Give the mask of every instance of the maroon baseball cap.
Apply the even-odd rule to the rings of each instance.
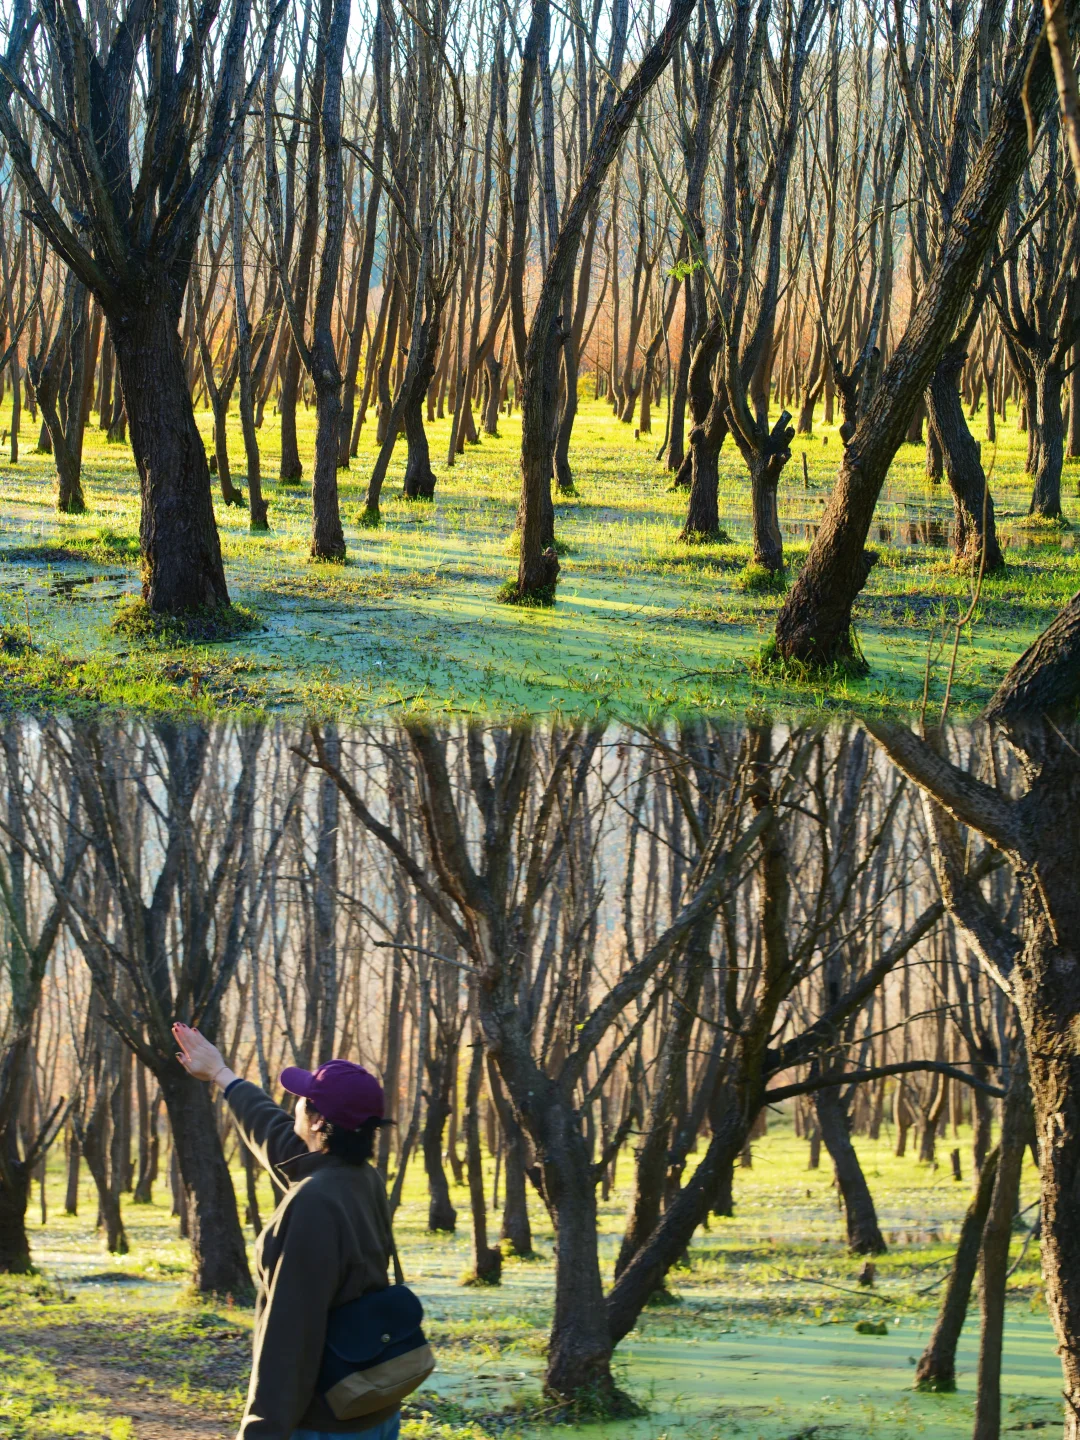
[[[384,1091],[376,1077],[358,1064],[335,1058],[323,1064],[313,1072],[297,1067],[285,1067],[279,1077],[280,1084],[289,1093],[306,1098],[320,1114],[333,1124],[348,1130],[356,1130],[366,1121],[384,1116]]]

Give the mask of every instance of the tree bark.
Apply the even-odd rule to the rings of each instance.
[[[978,1369],[973,1440],[999,1440],[1001,1425],[1000,1379],[1009,1249],[1017,1206],[1022,1166],[1030,1131],[1030,1097],[1025,1063],[1021,1055],[1015,1065],[1004,1104],[998,1164],[982,1239],[981,1272],[982,1325]]]
[[[443,1162],[443,1136],[450,1109],[449,1099],[453,1056],[441,1055],[427,1065],[430,1089],[422,1137],[422,1149],[429,1190],[428,1230],[435,1232],[453,1233],[456,1229],[457,1212],[451,1200],[449,1186]]]
[[[848,1245],[851,1253],[874,1255],[886,1253],[887,1247],[879,1227],[874,1203],[850,1135],[849,1119],[836,1086],[815,1092],[814,1103],[823,1142],[834,1164],[836,1176],[845,1208]]]
[[[942,449],[945,473],[952,493],[954,506],[954,554],[958,564],[976,571],[983,562],[986,574],[1001,571],[1005,563],[996,535],[993,500],[987,487],[978,446],[970,433],[963,412],[958,386],[959,374],[967,355],[957,347],[952,347],[943,356],[926,391],[926,403],[933,433],[938,436]]]
[[[956,1389],[955,1362],[957,1345],[967,1314],[971,1289],[977,1270],[983,1235],[997,1172],[998,1152],[996,1148],[984,1158],[978,1174],[976,1189],[962,1223],[958,1245],[933,1333],[918,1362],[915,1377],[915,1389],[950,1393]]]
[[[687,540],[710,539],[719,533],[718,501],[718,458],[728,429],[722,421],[712,426],[707,421],[693,425],[689,436],[691,468],[690,491],[686,520],[680,538]],[[691,405],[693,405],[693,389],[691,389]]]
[[[209,471],[204,446],[195,421],[177,324],[162,287],[143,307],[130,304],[108,314],[139,477],[142,506],[140,540],[143,562],[143,597],[155,613],[172,614],[220,608],[229,602],[213,508]]]
[[[13,1126],[8,1133],[0,1137],[0,1143],[4,1143],[3,1179],[0,1183],[0,1273],[25,1274],[32,1268],[29,1244],[26,1228],[26,1217],[31,1181],[30,1171],[21,1160],[16,1147]]]
[[[466,1092],[465,1133],[468,1180],[473,1227],[474,1276],[477,1283],[491,1285],[501,1283],[502,1252],[488,1244],[487,1214],[482,1157],[479,1107],[484,1061],[482,1037],[475,1035]]]
[[[232,1180],[218,1135],[211,1098],[206,1086],[180,1070],[178,1065],[158,1075],[170,1122],[180,1178],[188,1197],[187,1214],[193,1258],[193,1285],[199,1293],[232,1296],[235,1302],[249,1299],[253,1290]]]
[[[1061,519],[1061,481],[1064,452],[1064,425],[1061,404],[1062,373],[1058,365],[1041,363],[1036,365],[1035,374],[1036,409],[1031,425],[1034,442],[1034,482],[1029,514],[1040,518]]]
[[[439,338],[439,312],[433,307],[420,331],[419,342],[423,356],[408,394],[403,395],[401,422],[406,436],[407,454],[403,488],[404,497],[413,500],[431,500],[434,495],[436,477],[430,465],[430,455],[423,414],[424,398],[434,377]]]
[[[530,1257],[534,1254],[527,1196],[527,1147],[524,1133],[512,1109],[493,1060],[489,1056],[488,1063],[489,1088],[498,1114],[504,1140],[504,1203],[500,1237],[509,1244],[513,1254],[519,1257]]]

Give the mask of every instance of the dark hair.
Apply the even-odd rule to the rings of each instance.
[[[359,1166],[370,1160],[374,1154],[375,1136],[381,1127],[393,1122],[376,1117],[366,1120],[358,1129],[350,1130],[334,1124],[320,1115],[322,1122],[319,1133],[323,1136],[325,1151],[349,1165]]]

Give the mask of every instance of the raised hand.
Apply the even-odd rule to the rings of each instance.
[[[177,1054],[177,1059],[194,1078],[215,1083],[224,1088],[237,1076],[226,1064],[218,1048],[196,1029],[177,1021],[172,1027],[172,1033],[180,1049]]]

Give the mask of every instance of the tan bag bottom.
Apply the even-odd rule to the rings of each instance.
[[[337,1420],[347,1420],[361,1417],[398,1404],[421,1385],[436,1368],[435,1356],[427,1344],[383,1363],[347,1376],[326,1393],[326,1399]]]

